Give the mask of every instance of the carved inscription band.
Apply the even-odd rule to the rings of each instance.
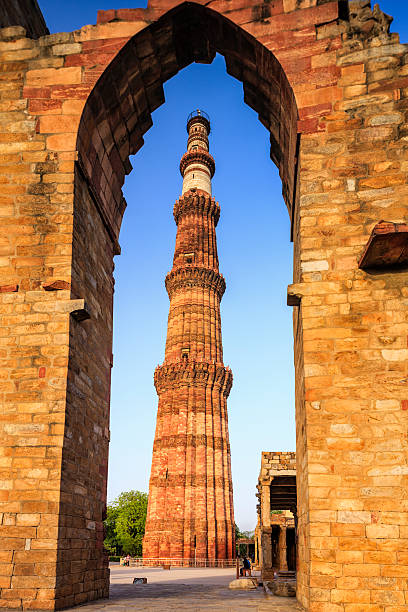
[[[210,436],[203,434],[183,434],[179,435],[164,436],[161,438],[156,438],[154,442],[154,450],[184,447],[189,448],[196,448],[200,446],[204,446],[209,449],[220,450],[227,449],[229,453],[229,443],[226,443],[224,438],[220,437]]]
[[[197,519],[193,520],[189,519],[175,519],[166,521],[166,526],[169,531],[201,531],[208,532],[209,522],[204,519]],[[156,531],[160,532],[163,528],[163,522],[160,520],[153,520],[155,519],[149,521],[149,526],[152,532]],[[218,528],[222,527],[224,529],[229,526],[230,523],[224,519],[217,519],[215,522]],[[212,526],[215,524],[212,521]]]

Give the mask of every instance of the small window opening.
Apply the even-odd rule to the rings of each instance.
[[[190,264],[194,262],[194,253],[186,253],[184,254],[185,262]]]
[[[166,479],[167,481],[168,475],[168,468],[166,468],[165,480]]]
[[[182,347],[181,352],[182,359],[187,361],[188,360],[189,352],[190,349],[188,348],[183,348]]]

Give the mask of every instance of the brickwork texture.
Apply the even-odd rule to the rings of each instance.
[[[291,219],[294,244],[294,282],[287,297],[294,309],[299,545],[298,599],[310,612],[403,612],[408,604],[408,443],[407,439],[408,319],[407,271],[402,267],[379,266],[369,270],[358,267],[374,227],[380,222],[407,223],[408,73],[407,49],[389,29],[390,18],[367,0],[275,0],[263,3],[239,0],[179,4],[170,0],[151,0],[147,8],[101,11],[97,23],[73,32],[30,38],[20,25],[0,29],[0,362],[0,607],[14,609],[53,610],[98,598],[108,593],[108,571],[102,545],[108,451],[114,255],[119,253],[118,236],[125,205],[120,187],[131,168],[128,157],[140,148],[154,109],[164,102],[163,83],[193,61],[211,62],[217,51],[224,55],[228,72],[243,82],[244,98],[271,134],[271,157],[279,168],[284,197]]]

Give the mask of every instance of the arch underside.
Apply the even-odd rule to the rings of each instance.
[[[217,52],[225,57],[227,72],[243,83],[245,102],[257,112],[260,120],[270,133],[272,159],[278,166],[282,182],[283,197],[290,213],[294,198],[297,113],[295,97],[281,65],[272,53],[254,38],[220,14],[200,5],[185,3],[170,11],[133,37],[121,50],[102,75],[89,97],[83,112],[79,128],[77,145],[80,169],[85,176],[106,227],[113,241],[117,241],[126,204],[121,190],[125,177],[131,170],[129,156],[135,154],[143,144],[143,135],[152,125],[151,113],[164,103],[163,83],[192,62],[211,63]]]

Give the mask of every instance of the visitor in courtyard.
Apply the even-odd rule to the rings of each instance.
[[[251,564],[249,559],[245,556],[243,562],[243,574],[247,576],[251,576]]]
[[[127,566],[131,565],[130,564],[130,558],[131,558],[129,554],[125,557],[124,565]]]

